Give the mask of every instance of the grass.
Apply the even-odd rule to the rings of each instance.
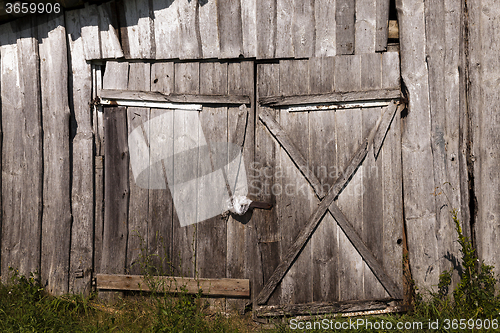
[[[185,332],[320,332],[331,331],[354,332],[454,332],[462,331],[491,332],[500,330],[500,297],[495,291],[497,280],[493,273],[493,267],[480,262],[470,241],[462,232],[456,211],[452,211],[452,218],[457,232],[462,256],[459,282],[450,295],[451,271],[446,271],[441,274],[437,292],[430,292],[426,299],[414,289],[412,309],[408,313],[350,318],[342,318],[331,315],[313,317],[306,321],[300,321],[296,318],[280,318],[275,320],[275,325],[267,330],[254,323],[249,312],[246,316],[234,316],[229,318],[222,314],[209,312],[206,300],[201,294],[189,295],[185,290],[174,295],[163,292],[164,287],[155,283],[154,274],[150,273],[148,282],[150,289],[157,292],[123,298],[111,305],[100,302],[96,295],[85,297],[74,295],[55,297],[48,295],[41,286],[36,274],[32,274],[28,277],[21,275],[15,270],[11,270],[11,282],[7,285],[0,284],[0,332]],[[152,268],[152,257],[145,255],[143,259],[145,273]]]

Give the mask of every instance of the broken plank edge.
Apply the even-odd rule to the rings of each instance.
[[[399,99],[401,95],[400,89],[379,89],[375,90],[342,92],[335,92],[323,94],[307,95],[283,96],[273,96],[263,97],[259,99],[259,104],[263,106],[272,106],[270,107],[309,104],[317,104],[347,102],[357,102],[380,101],[395,99]]]
[[[100,290],[116,290],[170,292],[170,293],[185,292],[189,294],[197,294],[201,291],[201,295],[217,296],[250,297],[250,284],[248,279],[234,279],[224,278],[218,279],[198,278],[200,279],[164,276],[156,276],[148,277],[140,275],[102,274],[97,274],[96,279],[96,287]],[[154,285],[156,290],[151,290],[149,285]]]
[[[399,302],[392,299],[381,299],[377,300],[364,300],[360,301],[356,300],[351,301],[329,302],[316,302],[301,304],[292,304],[274,305],[258,306],[254,311],[257,317],[269,317],[296,316],[305,315],[310,316],[326,314],[335,314],[337,313],[349,316],[353,313],[382,311],[387,312],[388,309],[393,310],[389,312],[398,312],[404,310],[400,305]]]

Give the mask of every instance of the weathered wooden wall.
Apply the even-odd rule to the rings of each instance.
[[[425,290],[437,286],[440,273],[459,264],[460,256],[456,234],[450,211],[456,208],[465,229],[469,233],[469,195],[466,159],[467,127],[464,77],[462,20],[463,16],[462,1],[455,0],[413,1],[397,0],[400,37],[401,75],[408,92],[409,103],[408,112],[402,116],[402,150],[404,207],[409,256],[412,275],[418,286]]]

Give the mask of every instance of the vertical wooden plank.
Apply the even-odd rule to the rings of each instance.
[[[66,12],[66,27],[68,35],[68,43],[70,54],[70,87],[69,104],[72,115],[73,159],[72,172],[73,176],[71,197],[73,221],[71,232],[71,242],[69,290],[74,293],[90,294],[91,288],[91,282],[93,255],[93,236],[92,232],[94,225],[93,217],[94,213],[93,139],[92,116],[89,103],[92,99],[92,77],[91,66],[86,60],[88,54],[85,48],[85,40],[83,22],[77,16],[79,11]]]
[[[241,0],[242,31],[243,43],[243,53],[245,58],[252,58],[256,57],[257,53],[257,19],[256,15],[257,11],[256,4],[256,0]]]
[[[336,51],[336,17],[335,13],[336,9],[336,0],[315,0],[314,7],[315,15],[314,19],[315,23],[315,57],[335,56],[337,52]]]
[[[174,0],[153,0],[153,8],[155,21],[154,22],[156,49],[156,59],[168,59],[180,57],[179,32],[180,26],[178,10],[179,8],[179,2]]]
[[[294,3],[293,28],[293,44],[295,53],[295,57],[300,58],[310,57],[314,56],[315,46],[315,23],[314,19],[315,7],[314,0],[303,0]]]
[[[129,184],[129,163],[127,135],[127,116],[125,107],[104,108],[105,143],[105,165],[104,174],[105,184],[104,189],[105,204],[104,219],[103,242],[103,249],[101,263],[101,272],[108,274],[123,274],[125,271],[127,248],[128,220]]]
[[[178,4],[179,35],[179,58],[184,59],[196,59],[202,57],[202,49],[199,22],[197,19],[199,7],[198,1],[190,0],[175,0]]]
[[[86,5],[85,8],[76,11],[75,16],[79,17],[80,21],[81,36],[82,38],[84,55],[86,60],[90,60],[101,59],[101,48],[99,28],[99,24],[98,20],[99,18],[97,8],[95,5]]]
[[[107,274],[123,274],[125,271],[127,248],[129,191],[129,160],[127,136],[127,118],[126,107],[104,108],[103,112],[104,138],[104,219],[102,235],[102,247],[100,272]],[[102,89],[127,89],[128,83],[129,64],[125,62],[107,61],[103,78]],[[100,292],[98,296],[107,299],[113,299],[117,293],[109,292]]]
[[[180,207],[175,204],[175,211],[173,219],[172,246],[172,262],[175,270],[174,275],[178,275],[185,277],[194,277],[196,269],[195,265],[196,237],[196,232],[197,224],[191,225],[181,226],[180,219],[183,219],[187,213]],[[200,128],[199,116],[197,112],[175,110],[173,115],[174,131],[174,154],[206,144],[199,136]],[[199,94],[200,90],[199,78],[200,74],[199,63],[193,62],[186,63],[176,63],[174,66],[175,76],[175,80],[174,84],[176,93],[182,93]],[[198,160],[185,161],[174,158],[174,184],[175,178],[184,169],[190,174],[197,175],[198,165]],[[177,193],[174,185],[174,199],[181,203],[186,202],[185,206],[190,207],[192,202],[198,200],[190,194]],[[185,192],[197,193],[197,188],[187,188]]]
[[[226,256],[227,246],[226,219],[220,215],[208,219],[199,223],[197,227],[197,270],[200,277],[215,278],[223,278],[226,274]],[[227,107],[210,107],[204,106],[203,110],[200,115],[201,128],[207,142],[213,151],[211,144],[223,142],[227,142],[228,135],[227,130]],[[200,94],[227,94],[227,63],[210,62],[212,63],[200,63]],[[199,195],[198,204],[198,209],[200,214],[204,206],[203,202],[204,194],[213,192],[215,196],[218,192],[216,188],[204,188],[205,183],[201,182],[198,191]],[[206,161],[200,158],[199,162],[200,170],[205,167],[200,165],[211,161]],[[223,192],[226,191],[224,184],[214,184],[214,187],[219,187],[224,186]],[[214,172],[216,170],[209,168]]]
[[[336,0],[336,11],[335,15],[336,29],[336,54],[353,54],[355,45],[355,2],[350,0]]]
[[[118,34],[118,19],[116,15],[116,11],[115,4],[111,2],[107,2],[97,7],[99,26],[100,45],[102,58],[107,59],[120,58],[124,56]]]
[[[131,274],[141,274],[142,266],[144,263],[141,259],[142,250],[146,251],[147,242],[149,218],[148,215],[148,198],[149,196],[148,189],[140,186],[136,183],[132,169],[129,169],[129,199],[128,226],[127,248],[126,271]],[[129,69],[128,90],[150,91],[150,86],[151,80],[150,76],[151,72],[149,63],[129,63]],[[128,135],[137,127],[141,127],[144,132],[144,140],[149,143],[150,139],[148,135],[149,131],[148,122],[150,118],[150,110],[146,108],[127,107],[127,115]]]
[[[312,259],[312,269],[313,301],[318,302],[334,301],[339,299],[338,277],[338,228],[337,223],[329,213],[327,213],[311,237]],[[323,187],[323,191],[327,193],[337,177],[335,170],[336,166],[337,150],[335,123],[335,111],[319,112],[309,112],[309,159],[311,168]],[[334,57],[314,58],[309,59],[310,89],[311,94],[332,92],[334,88]],[[311,201],[311,211],[315,208]]]
[[[9,276],[9,266],[19,269],[19,273],[27,275],[40,269],[40,241],[42,214],[42,170],[43,164],[41,151],[42,145],[40,92],[38,45],[32,19],[17,25],[13,23],[4,24],[0,29],[1,92],[3,137],[2,156],[2,207],[3,213],[1,234],[1,267],[4,283]]]
[[[375,160],[374,154],[370,152],[366,157],[363,163],[363,190],[362,194],[363,208],[363,218],[362,239],[378,261],[382,262],[384,256],[383,249],[379,244],[383,244],[384,234],[379,231],[384,229],[383,210],[383,202],[384,194],[382,184],[382,159]],[[361,90],[368,90],[380,89],[382,85],[382,54],[374,53],[361,54]],[[375,299],[388,297],[384,289],[369,267],[364,264],[364,295],[365,299]],[[382,108],[366,108],[361,110],[362,124],[362,138],[368,137],[372,129],[376,124],[382,113]]]
[[[311,213],[311,205],[319,203],[313,191],[301,173],[297,168],[284,149],[280,149],[280,164],[283,175],[278,195],[279,205],[279,217],[280,231],[282,239],[280,253],[281,260],[295,239],[307,220]],[[281,283],[282,287],[281,304],[293,303],[294,304],[307,303],[312,301],[312,281],[309,275],[312,269],[311,258],[311,243],[308,242],[297,259],[286,274]],[[280,64],[280,95],[290,95],[307,94],[309,90],[309,69],[307,60],[282,60]],[[300,153],[307,159],[309,147],[309,120],[308,113],[304,112],[290,113],[286,111],[280,111],[280,124],[283,128],[289,134]]]
[[[171,265],[174,255],[172,251],[172,244],[173,218],[174,206],[170,186],[165,178],[165,173],[162,177],[158,176],[159,180],[165,183],[165,189],[149,189],[149,219],[147,240],[148,252],[152,256],[152,265],[159,268],[159,273],[169,275],[173,274]],[[169,146],[173,153],[173,117],[174,111],[157,109],[151,109],[151,113],[150,118],[153,122],[150,126],[150,159],[156,160],[163,156],[165,151]],[[173,93],[174,89],[174,62],[156,63],[151,65],[151,91],[159,91],[168,94]],[[173,159],[164,159],[162,167],[173,168]],[[170,162],[170,166],[164,164]]]
[[[338,227],[339,255],[339,300],[362,299],[364,295],[363,280],[365,263],[357,251],[352,245],[342,230]],[[337,167],[336,172],[340,177],[350,158],[362,142],[362,119],[360,109],[345,110],[336,111],[337,155]],[[346,187],[340,194],[337,200],[338,206],[353,225],[358,234],[362,235],[363,209],[363,167],[361,166]],[[352,91],[359,90],[361,86],[361,57],[357,56],[340,56],[335,59],[335,91]]]
[[[257,11],[256,15],[257,27],[257,59],[275,58],[275,54],[277,37],[277,10],[276,1],[272,0],[257,0]]]
[[[38,26],[40,66],[43,131],[43,155],[44,163],[43,202],[44,206],[42,223],[41,268],[41,281],[48,292],[57,295],[68,293],[68,279],[71,231],[70,176],[69,126],[70,114],[68,102],[68,72],[66,44],[66,32],[64,26],[64,16],[60,15],[56,17],[46,17],[47,21],[41,21]]]
[[[434,181],[434,170],[428,166],[433,165],[431,142],[431,126],[429,104],[429,81],[426,62],[426,45],[424,10],[424,3],[397,1],[401,53],[401,74],[409,93],[408,113],[402,124],[402,153],[405,220],[408,239],[408,247],[412,249],[408,255],[412,266],[412,277],[421,288],[430,288],[438,283],[440,271],[436,265],[439,261],[438,244],[435,231],[436,227],[435,198],[433,194],[436,185]]]
[[[122,39],[125,39],[128,46],[128,53],[124,53],[126,58],[135,59],[155,59],[155,53],[154,24],[150,16],[149,1],[131,0],[123,0],[118,7],[123,12],[122,16],[125,20],[122,24],[127,33],[121,35]]]
[[[387,47],[388,37],[388,24],[389,18],[390,0],[376,0],[376,38],[375,51],[379,52],[386,51]]]
[[[219,28],[220,54],[220,58],[237,58],[241,55],[243,55],[243,42],[242,21],[240,0],[217,0],[217,21]]]
[[[382,84],[383,88],[390,89],[396,89],[400,87],[400,73],[399,52],[383,52],[382,55]]]
[[[281,238],[278,222],[278,214],[279,206],[276,197],[276,193],[274,184],[281,183],[276,170],[279,166],[279,147],[262,122],[258,120],[255,131],[255,161],[251,168],[251,180],[249,184],[249,197],[258,201],[272,203],[274,207],[270,210],[254,210],[252,218],[254,227],[254,239],[257,243],[256,250],[252,251],[251,262],[253,271],[252,282],[252,300],[254,301],[264,285],[268,280],[279,263],[280,243]],[[279,63],[259,64],[257,68],[257,93],[259,97],[279,95]],[[272,294],[268,302],[271,305],[279,304],[279,298],[281,294],[281,283]],[[278,116],[276,109],[266,108],[274,117]],[[263,107],[256,105],[256,111],[258,114]],[[259,119],[257,114],[255,119]]]
[[[356,14],[355,12],[355,53],[358,54],[375,52],[376,40],[376,27],[377,1],[367,0],[357,0],[355,3]]]
[[[227,251],[226,278],[249,278],[252,271],[250,263],[251,258],[248,251],[254,251],[257,240],[253,238],[248,229],[249,227],[250,217],[236,218],[229,216],[227,223]],[[246,95],[251,96],[252,102],[251,106],[247,108],[248,112],[247,124],[243,149],[243,161],[246,172],[247,180],[250,180],[251,166],[254,161],[254,113],[253,109],[254,69],[252,60],[243,62],[228,63],[228,95]],[[239,108],[235,107],[228,107],[228,142],[234,142],[234,136],[237,125]],[[228,298],[226,307],[228,311],[233,311],[244,312],[246,300],[229,300]]]
[[[221,26],[219,25],[218,16],[218,8],[220,8],[222,4],[212,0],[199,1],[199,21],[202,52],[203,59],[214,58],[218,58],[220,54],[219,29],[226,28],[227,22]],[[226,12],[225,14],[226,18],[222,17],[223,21],[232,19],[236,13],[230,13]],[[228,45],[228,41],[224,40],[225,44],[225,47],[229,49]],[[226,55],[221,55],[221,57],[227,57],[227,53]],[[224,5],[222,10],[227,10]],[[228,36],[224,36],[227,40]]]
[[[294,30],[293,31],[294,0],[280,0],[276,2],[276,9],[277,13],[276,22],[276,28],[279,33],[276,34],[276,40],[275,57],[280,58],[290,58],[294,57],[294,40],[293,36]]]

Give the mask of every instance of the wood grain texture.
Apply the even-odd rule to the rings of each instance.
[[[91,289],[91,280],[93,260],[93,234],[88,231],[94,229],[94,199],[93,134],[91,109],[88,102],[92,100],[92,77],[91,66],[86,60],[90,54],[85,51],[85,35],[79,36],[81,30],[83,35],[82,21],[71,14],[79,11],[66,12],[66,28],[68,35],[70,57],[68,66],[70,66],[70,87],[69,103],[74,124],[72,129],[73,141],[73,159],[72,172],[73,176],[71,197],[73,221],[71,232],[70,274],[69,289],[73,293],[89,295]]]
[[[379,52],[382,51],[386,51],[387,47],[388,37],[389,14],[390,6],[390,0],[376,0],[376,32],[375,51]]]
[[[87,5],[82,10],[77,10],[75,14],[79,17],[80,21],[81,37],[82,35],[84,55],[86,60],[90,60],[101,59],[102,56],[101,52],[101,48],[99,28],[99,18],[97,9],[96,5]]]
[[[44,161],[43,202],[44,206],[42,222],[41,270],[41,281],[49,293],[56,295],[68,293],[71,228],[71,206],[69,132],[70,111],[68,103],[68,67],[66,45],[66,32],[64,26],[64,15],[54,17],[41,18],[38,26],[42,109],[43,127],[43,157]]]
[[[315,45],[315,10],[315,0],[302,0],[294,3],[294,10],[292,30],[293,36],[294,53],[297,58],[314,57]]]
[[[198,197],[198,209],[197,240],[197,246],[196,265],[199,276],[205,278],[226,278],[227,233],[226,218],[220,215],[206,219],[204,210],[207,201],[211,194],[215,198],[227,193],[224,187],[220,192],[216,187],[222,187],[222,184],[215,184],[209,187],[205,181],[200,181],[197,189]],[[200,136],[204,136],[210,150],[210,161],[202,160],[202,153],[198,162],[199,170],[204,169],[204,164],[212,162],[219,158],[227,162],[227,152],[220,157],[213,155],[216,143],[221,142],[227,142],[228,136],[228,120],[227,107],[210,107],[204,106],[199,118],[201,123]],[[227,94],[227,63],[211,62],[200,64],[200,94]],[[213,164],[210,171],[215,172]]]
[[[348,0],[336,0],[336,10],[335,14],[336,32],[336,54],[340,55],[345,54],[353,54],[355,46],[355,2]]]
[[[255,162],[252,166],[251,180],[249,184],[249,197],[254,200],[273,204],[273,210],[254,210],[252,218],[254,231],[254,238],[257,243],[257,250],[252,252],[251,264],[253,268],[252,281],[252,301],[257,307],[257,296],[261,291],[264,285],[268,282],[280,260],[280,231],[278,223],[278,210],[276,192],[272,190],[273,185],[281,180],[277,176],[279,145],[270,135],[262,122],[258,121],[255,125]],[[257,96],[273,94],[279,94],[279,64],[258,64],[257,69]],[[268,304],[280,304],[281,286],[278,286],[275,291],[270,294]],[[277,111],[256,105],[256,116],[260,116],[264,109],[274,117],[278,115]]]
[[[336,7],[336,0],[315,0],[314,5],[315,39],[315,50],[314,55],[317,57],[335,56],[337,52],[336,47],[336,30],[337,26],[335,21],[336,17],[335,13]]]
[[[231,25],[226,21],[233,19],[234,15],[238,15],[238,13],[230,12],[226,4],[220,3],[213,0],[199,1],[199,11],[198,15],[199,19],[200,34],[201,40],[202,54],[204,59],[215,58],[219,58],[221,49],[220,46],[222,40],[218,37],[223,33],[227,33],[227,31],[219,32],[222,28],[227,29]],[[227,43],[231,43],[231,37],[223,36],[226,40],[223,42],[225,49],[226,55],[232,53],[230,52],[231,46]],[[221,8],[222,14],[221,18],[225,24],[219,25],[219,8]]]
[[[97,6],[99,25],[99,33],[101,54],[103,59],[113,59],[120,58],[124,56],[119,37],[118,30],[118,18],[115,11],[114,3],[108,2],[101,5]]]
[[[178,12],[179,8],[179,2],[174,0],[153,0],[152,3],[154,15],[154,32],[156,48],[156,59],[171,59],[180,57],[180,35],[179,37],[180,24]]]
[[[20,273],[26,275],[40,269],[40,239],[42,216],[42,187],[43,175],[41,114],[40,95],[40,81],[32,79],[32,75],[39,76],[39,59],[38,44],[32,20],[28,20],[19,26],[13,23],[3,25],[0,29],[0,58],[2,70],[0,74],[2,110],[2,207],[3,215],[0,233],[1,250],[0,254],[1,258],[0,266],[5,284],[10,275],[9,266],[19,269]]]
[[[252,58],[256,57],[257,53],[257,0],[241,0],[241,16],[242,26],[243,48],[243,54],[245,58]]]
[[[122,16],[125,20],[122,25],[122,29],[126,29],[126,34],[121,34],[122,39],[126,38],[126,42],[128,46],[128,53],[124,53],[126,58],[137,59],[155,59],[155,53],[154,23],[150,15],[149,2],[137,0],[123,0],[122,5],[118,6],[119,10],[123,11]]]
[[[277,34],[279,33],[277,30],[277,5],[275,0],[256,0],[257,6],[256,20],[257,24],[257,59],[273,58],[275,56],[276,48]]]
[[[202,52],[201,37],[199,27],[199,23],[197,19],[199,2],[198,1],[180,0],[174,0],[177,2],[179,27],[179,50],[178,57],[181,59],[196,59],[202,57]]]
[[[152,255],[153,265],[158,268],[160,274],[172,275],[173,271],[171,264],[174,256],[172,249],[173,238],[172,240],[174,207],[172,195],[164,174],[163,179],[166,185],[164,190],[149,190],[149,211],[147,243],[148,253]],[[156,63],[151,65],[151,90],[166,93],[174,92],[174,63]],[[156,126],[150,126],[150,137],[156,137],[160,138],[167,134],[166,139],[170,138],[173,139],[173,136],[168,134],[173,133],[173,117],[174,111],[169,110],[151,109],[150,118],[165,120]],[[150,158],[156,159],[155,156],[161,156],[167,144],[160,140],[150,142]],[[173,152],[173,140],[171,148]],[[173,161],[171,161],[171,167],[173,167]],[[169,167],[165,164],[165,168]]]
[[[280,0],[276,2],[276,28],[278,33],[276,35],[276,46],[275,57],[280,58],[290,58],[294,57],[294,45],[293,41],[294,37],[293,25],[294,7],[294,0]]]
[[[431,128],[429,98],[429,79],[426,65],[424,4],[401,1],[396,1],[400,26],[401,58],[401,75],[408,90],[409,98],[408,115],[404,120],[402,126],[402,160],[403,166],[404,208],[408,240],[408,247],[412,249],[409,256],[412,267],[413,279],[423,288],[430,288],[438,283],[439,268],[435,265],[439,261],[438,242],[435,231],[437,226],[435,206],[435,197],[432,193],[439,184],[435,184],[434,170],[430,167],[433,163],[431,140]]]
[[[201,295],[218,296],[248,297],[250,294],[250,284],[248,279],[214,279],[175,277],[154,277],[153,281],[163,288],[165,292],[185,292],[188,294],[197,294],[201,290]],[[149,291],[148,278],[140,275],[121,275],[97,274],[97,289],[120,290]],[[181,290],[182,286],[186,289]]]
[[[244,53],[243,50],[243,40],[242,21],[240,0],[217,0],[217,23],[219,28],[220,58],[237,58]]]
[[[355,2],[355,54],[370,53],[374,53],[376,44],[376,27],[377,1],[365,0],[359,0]]]
[[[149,216],[148,213],[149,204],[148,200],[149,196],[149,192],[147,188],[143,188],[136,183],[134,174],[130,165],[129,174],[129,191],[128,224],[127,250],[126,263],[126,271],[132,274],[140,274],[142,267],[141,256],[146,250],[148,235]],[[128,89],[134,90],[149,91],[151,82],[150,74],[151,72],[149,63],[130,63],[129,68]],[[148,135],[149,131],[150,109],[146,108],[127,107],[127,117],[128,135],[139,126],[145,135],[144,140],[148,143],[152,141]],[[135,143],[127,142],[132,145]]]

